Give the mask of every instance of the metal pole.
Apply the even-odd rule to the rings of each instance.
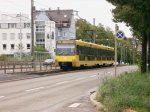
[[[115,78],[117,75],[117,40],[115,36]],[[115,28],[115,35],[116,33],[119,29],[118,25],[116,23]]]
[[[23,46],[22,45],[22,30],[21,26],[22,28],[21,22],[21,18],[22,16],[20,12],[20,35],[19,36],[20,40],[20,44],[19,48],[20,52],[20,61],[22,58],[22,53],[21,55],[22,50],[21,52]]]
[[[133,66],[134,64],[134,50],[133,52]]]
[[[122,57],[123,57],[122,54],[123,50],[122,49],[122,42],[121,45],[121,65],[123,60]]]
[[[124,48],[124,65],[126,60],[125,58],[126,48],[126,47],[125,45]]]
[[[32,37],[31,42],[31,54],[34,61],[35,56],[34,58],[34,0],[31,0],[31,36],[32,34],[31,39]]]
[[[93,26],[94,26],[93,30],[93,34],[94,44],[96,39],[95,32],[95,18],[93,18]]]

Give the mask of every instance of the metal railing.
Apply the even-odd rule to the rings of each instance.
[[[43,65],[43,62],[39,62],[23,61],[13,61],[9,62],[5,61],[1,61],[0,64],[0,74],[15,73],[25,73],[34,72],[32,73],[39,72],[43,72],[55,70],[59,69],[59,67],[57,67],[53,64],[49,65]]]

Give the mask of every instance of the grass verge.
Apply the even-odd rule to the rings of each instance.
[[[103,85],[99,87],[96,97],[96,98],[98,101],[103,103],[110,112],[120,112],[124,110],[125,109],[130,109],[134,110],[138,112],[150,112],[150,74],[141,74],[137,72],[133,73],[130,73],[126,75],[122,75],[114,79],[112,79],[105,81]]]

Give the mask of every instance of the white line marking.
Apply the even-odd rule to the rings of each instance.
[[[77,80],[82,80],[87,78],[76,78],[78,79],[74,79]]]
[[[62,82],[56,83],[56,85],[65,84],[63,83],[68,83],[70,81],[64,81]]]
[[[0,98],[4,98],[6,96],[0,96]]]
[[[45,88],[46,87],[38,87],[40,88],[35,88],[27,90],[24,91],[28,92],[38,90]]]
[[[89,76],[92,77],[96,77],[96,75],[92,75],[94,76]]]
[[[67,107],[75,108],[81,105],[81,103],[75,103],[69,106]]]

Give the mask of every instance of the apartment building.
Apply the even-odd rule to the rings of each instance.
[[[43,9],[40,14],[36,16],[35,21],[35,45],[38,46],[43,47],[47,50],[48,50],[51,55],[52,59],[55,55],[56,42],[55,38],[56,40],[55,35],[55,22],[50,20],[46,15],[45,11]]]
[[[36,10],[34,14],[34,24],[35,22],[34,28],[35,30],[34,35],[34,46],[38,46],[43,47],[47,50],[48,50],[52,57],[56,56],[55,55],[56,44],[56,40],[61,40],[76,39],[76,34],[75,21],[74,17],[73,10],[60,10],[59,8],[56,10],[50,10],[52,9],[46,10]],[[29,19],[29,15],[23,14],[1,14],[0,17],[0,55],[3,54],[12,55],[16,52],[21,52],[19,51],[26,52],[30,52],[31,50],[31,20]]]
[[[1,14],[0,17],[0,55],[4,54],[9,55],[14,55],[14,53],[19,52],[31,52],[31,20],[29,19],[29,15],[23,14]],[[34,42],[34,46],[38,46],[43,47],[53,56],[55,55],[54,51],[55,47],[55,22],[50,20],[50,19],[45,18],[44,13],[41,13],[41,14],[37,16],[34,22],[35,23]]]
[[[75,24],[74,11],[72,10],[60,10],[59,6],[57,9],[58,10],[50,10],[52,9],[46,10],[45,11],[43,10],[36,10],[35,12],[35,16],[36,18],[39,14],[40,16],[42,12],[43,14],[43,11],[45,12],[45,16],[51,20],[55,22],[55,36],[56,40],[61,40],[76,39],[76,29]]]
[[[8,14],[10,15],[5,14],[1,14],[0,17],[0,55],[3,54],[12,55],[16,52],[21,51],[19,50],[26,52],[30,52],[31,46],[31,27],[30,20],[26,14]]]

